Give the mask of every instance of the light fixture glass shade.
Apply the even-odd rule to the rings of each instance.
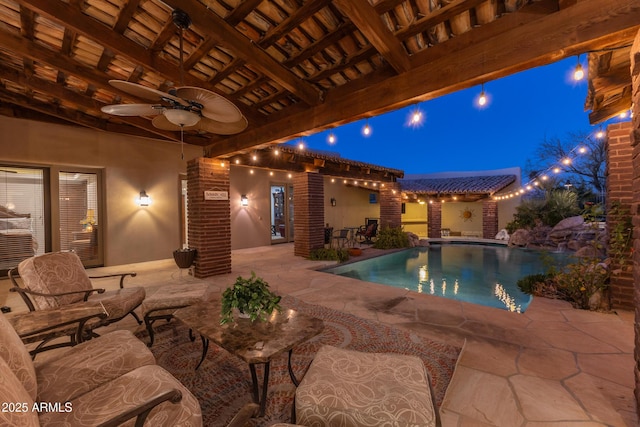
[[[200,121],[200,116],[193,112],[181,109],[166,109],[163,113],[168,121],[178,126],[182,126],[186,127],[193,126]]]
[[[136,204],[139,206],[145,207],[150,205],[151,203],[151,199],[149,195],[148,195],[144,189],[140,193],[138,198],[136,198]]]

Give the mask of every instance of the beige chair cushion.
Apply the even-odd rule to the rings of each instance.
[[[92,303],[102,303],[108,315],[108,321],[111,321],[123,318],[141,304],[145,298],[146,293],[144,287],[131,287],[108,291],[101,294],[95,293],[90,296],[88,301]]]
[[[37,391],[36,372],[30,355],[20,338],[4,314],[0,314],[0,359],[4,360],[11,370],[22,384],[32,400],[36,399]]]
[[[152,409],[144,425],[148,426],[170,426],[197,427],[202,425],[202,416],[200,406],[196,398],[167,371],[156,365],[149,365],[136,369],[98,388],[71,401],[73,412],[51,412],[41,414],[40,419],[43,426],[72,426],[76,427],[95,426],[102,420],[107,419],[129,405],[134,405],[143,399],[169,387],[177,388],[182,394],[182,399],[179,404],[165,402]],[[133,426],[135,420],[122,425]]]
[[[41,363],[36,362],[36,371],[38,387],[37,400],[49,402],[69,401],[139,367],[155,364],[155,358],[144,343],[135,337],[130,331],[121,330],[105,334],[99,338],[90,340],[68,349]]]
[[[12,368],[0,356],[0,405],[4,405],[0,408],[0,425],[5,426],[9,426],[32,427],[39,426],[38,413],[32,411],[34,401],[21,382],[12,371]],[[1,330],[5,326],[0,326]]]
[[[47,253],[26,259],[17,266],[25,287],[32,291],[51,294],[74,291],[89,290],[93,288],[92,284],[79,257],[72,252]],[[52,298],[33,296],[32,299],[37,309],[48,309],[83,301],[83,294],[72,295]]]
[[[428,375],[421,360],[417,357],[397,354],[365,353],[323,345],[316,355],[309,369],[296,392],[295,406],[297,423],[308,426],[372,426],[391,425],[400,427],[405,426],[422,426],[435,427],[439,421],[434,406]]]

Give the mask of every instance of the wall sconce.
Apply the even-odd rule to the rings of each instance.
[[[241,206],[245,207],[248,206],[248,198],[245,194],[241,195]]]
[[[146,192],[145,190],[142,190],[139,195],[140,196],[136,198],[136,204],[139,206],[144,207],[149,206],[152,202],[150,197]]]
[[[331,198],[330,201],[331,206],[334,207],[336,206],[336,200],[335,198]]]

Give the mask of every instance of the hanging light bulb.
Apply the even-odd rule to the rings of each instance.
[[[417,107],[411,111],[408,122],[408,125],[415,128],[421,126],[423,122],[424,118],[424,117],[423,113],[419,107]]]
[[[483,108],[487,106],[488,102],[488,98],[486,93],[484,89],[484,83],[482,83],[481,87],[481,91],[477,99],[477,103],[478,107]]]
[[[604,131],[600,130],[596,133],[596,138],[600,139],[604,137]]]
[[[578,61],[576,66],[574,70],[573,77],[575,81],[581,81],[584,77],[585,73],[581,63],[580,62],[580,55],[578,55]]]
[[[327,141],[330,145],[332,145],[336,143],[337,139],[334,133],[332,132],[330,132],[328,136]]]
[[[367,137],[370,136],[372,131],[370,126],[368,123],[368,118],[366,122],[366,123],[362,130],[362,134]]]

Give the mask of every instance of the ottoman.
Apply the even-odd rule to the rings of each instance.
[[[176,310],[196,303],[203,300],[209,285],[203,282],[202,283],[180,284],[169,285],[158,287],[155,291],[147,289],[147,296],[141,305],[141,309],[144,321],[150,338],[149,347],[153,346],[154,338],[153,323],[157,320],[164,319],[168,321],[173,318],[173,314]]]
[[[296,423],[305,426],[378,426],[382,425],[405,426],[424,426],[433,427],[441,425],[428,374],[420,358],[413,356],[384,353],[367,353],[344,349],[325,345],[321,347],[296,391],[295,402]]]

